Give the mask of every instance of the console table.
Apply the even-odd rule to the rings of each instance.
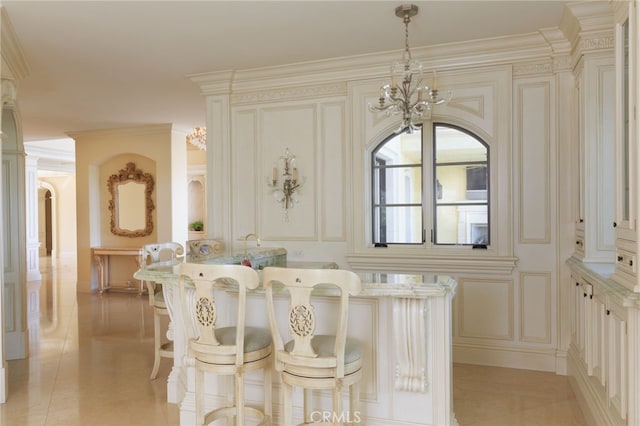
[[[127,256],[132,257],[136,264],[137,268],[141,267],[143,252],[142,247],[130,247],[126,248],[122,247],[93,247],[92,250],[93,257],[97,268],[99,292],[101,294],[105,291],[109,290],[131,292],[137,292],[142,295],[143,289],[143,285],[141,281],[139,288],[130,285],[123,287],[111,286],[110,277],[110,269],[109,265],[111,256]]]

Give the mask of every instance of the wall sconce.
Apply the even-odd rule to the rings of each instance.
[[[299,188],[303,185],[304,181],[299,179],[299,173],[297,168],[294,164],[296,157],[286,148],[283,156],[279,159],[282,164],[282,169],[276,164],[273,168],[272,178],[268,178],[268,185],[272,190],[272,194],[277,202],[281,203],[285,213],[285,220],[288,221],[288,210],[294,206],[298,201],[295,195]],[[281,181],[278,176],[282,177]]]

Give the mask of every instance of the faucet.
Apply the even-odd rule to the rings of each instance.
[[[253,233],[248,233],[244,238],[244,256],[242,261],[242,265],[250,267],[252,266],[250,261],[248,258],[247,246],[247,242],[250,237],[254,237],[256,241],[256,245],[259,247],[261,243],[259,238],[257,234]]]

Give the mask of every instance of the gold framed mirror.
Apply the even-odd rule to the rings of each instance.
[[[152,198],[154,186],[154,179],[152,175],[144,172],[136,167],[135,163],[130,162],[116,174],[111,175],[108,180],[108,189],[111,196],[109,203],[109,209],[111,213],[111,232],[116,235],[130,237],[140,237],[150,235],[153,231],[153,220],[152,213],[155,207]]]

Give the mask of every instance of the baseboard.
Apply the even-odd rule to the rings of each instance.
[[[465,343],[453,343],[453,362],[458,363],[491,366],[553,372],[557,372],[557,358],[555,349],[545,349],[526,347],[501,347],[485,345],[477,345]]]

